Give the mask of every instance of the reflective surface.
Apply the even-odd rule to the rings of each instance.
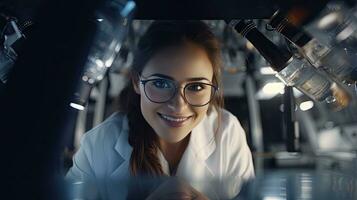
[[[303,170],[292,169],[288,170],[282,170],[266,171],[255,178],[255,180],[245,184],[238,195],[232,199],[243,200],[283,200],[287,199],[292,200],[308,200],[312,199],[355,200],[357,197],[357,173],[352,171],[349,173],[345,173],[329,170]],[[151,199],[205,199],[196,189],[184,181],[176,177],[165,177],[157,179],[139,178],[134,179],[109,182],[114,186],[118,184],[128,184],[128,191],[117,191],[116,196],[120,199],[142,199],[146,198]],[[97,199],[94,186],[88,186],[88,183],[82,182],[76,182],[74,183],[69,183],[70,195],[69,199]],[[208,181],[200,184],[214,183],[214,181]]]
[[[348,174],[330,171],[296,170],[288,170],[284,171],[280,170],[281,171],[273,171],[267,172],[259,176],[252,182],[246,185],[237,199],[272,200],[282,200],[289,199],[293,200],[302,199],[320,199],[353,200],[357,198],[357,178],[356,173],[352,174]]]

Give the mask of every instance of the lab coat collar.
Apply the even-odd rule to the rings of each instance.
[[[123,159],[128,160],[130,159],[132,148],[128,142],[128,132],[129,134],[128,120],[126,115],[124,115],[122,121],[122,129],[118,139],[115,145],[115,149]]]
[[[192,130],[188,147],[188,151],[192,149],[195,156],[201,160],[206,160],[214,151],[216,147],[215,138],[215,131],[217,128],[216,124],[217,112],[214,108],[211,113],[206,115],[203,120]],[[129,129],[128,124],[128,120],[126,116],[123,116],[122,125],[122,130],[117,141],[115,145],[115,149],[124,160],[129,160],[131,155],[132,149],[128,142],[128,133]]]
[[[217,117],[217,113],[213,109],[212,111],[209,115],[205,115],[204,119],[193,129],[191,133],[190,140],[188,148],[192,148],[196,156],[202,160],[206,160],[214,151],[216,147],[215,138],[216,122],[215,118]]]

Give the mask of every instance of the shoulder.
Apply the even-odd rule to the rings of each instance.
[[[77,153],[77,158],[82,157],[80,155],[85,155],[88,164],[82,164],[86,162],[77,161],[78,165],[89,165],[93,172],[97,176],[102,176],[110,169],[114,166],[117,166],[119,162],[117,155],[116,147],[120,141],[125,141],[122,136],[126,136],[127,123],[127,119],[125,114],[119,113],[114,113],[103,122],[86,133],[84,135],[81,140],[81,145]],[[120,144],[119,153],[127,149],[128,143]]]
[[[122,113],[117,112],[115,113],[114,113],[104,121],[103,122],[92,129],[85,133],[81,141],[81,145],[88,145],[92,146],[95,145],[97,146],[101,144],[103,145],[110,146],[114,145],[121,133],[127,129],[127,122],[126,115]]]
[[[225,178],[233,177],[239,177],[245,180],[251,179],[254,175],[254,169],[252,159],[252,155],[246,139],[246,134],[239,121],[233,114],[226,110],[222,109],[221,112],[221,126],[218,130],[216,134],[216,143],[218,151],[223,159],[226,171],[224,173]]]
[[[246,139],[246,134],[239,121],[236,116],[235,116],[230,112],[226,110],[221,108],[222,109],[213,109],[207,116],[207,117],[202,124],[202,128],[201,129],[205,136],[205,137],[201,137],[202,140],[206,138],[214,138],[216,149],[216,154],[214,155],[219,155],[227,159],[227,161],[236,156],[238,152],[244,152],[245,150],[249,150]]]
[[[236,116],[224,109],[222,109],[217,112],[221,112],[221,117],[217,114],[216,120],[220,122],[219,128],[217,130],[215,134],[216,149],[219,154],[225,161],[225,162],[230,169],[239,168],[251,159],[251,155],[250,150],[248,146],[246,138],[246,134],[239,121]]]
[[[222,141],[231,142],[245,141],[246,137],[245,132],[236,116],[227,110],[226,110],[222,108],[217,110],[213,111],[215,113],[211,113],[208,117],[210,121],[215,122],[215,130],[217,130],[215,134],[216,139],[218,139]]]

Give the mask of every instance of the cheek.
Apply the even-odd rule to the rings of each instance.
[[[143,89],[141,87],[140,89],[140,104],[142,112],[144,116],[150,113],[150,109],[151,111],[153,106],[152,103],[149,99],[148,100]]]
[[[141,96],[140,103],[141,101],[141,109],[143,113],[143,114],[150,115],[151,115],[153,111],[154,113],[155,108],[156,110],[157,105],[149,100],[144,96]]]
[[[140,105],[142,114],[145,119],[149,124],[152,128],[153,127],[157,120],[157,114],[156,114],[158,109],[159,109],[160,104],[157,104],[152,102],[148,99],[147,99],[145,95],[143,97],[141,94],[140,101]]]
[[[209,108],[207,104],[206,106],[200,107],[195,107],[192,109],[197,115],[202,117],[203,116],[206,114],[207,114],[208,108]]]

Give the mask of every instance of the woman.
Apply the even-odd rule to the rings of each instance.
[[[87,196],[99,195],[103,199],[122,199],[133,194],[133,187],[128,189],[128,184],[124,181],[131,177],[154,177],[173,176],[178,178],[164,182],[154,190],[149,190],[149,194],[140,196],[154,199],[180,195],[189,195],[196,198],[231,198],[237,195],[243,182],[254,177],[254,172],[250,150],[247,145],[244,131],[235,116],[222,108],[223,100],[220,84],[220,51],[218,41],[205,23],[198,21],[157,21],[152,23],[139,42],[130,74],[130,80],[121,93],[119,99],[120,112],[114,114],[100,125],[85,134],[79,150],[74,157],[74,164],[67,175],[71,179],[85,183],[86,187],[93,188],[88,191]]]

